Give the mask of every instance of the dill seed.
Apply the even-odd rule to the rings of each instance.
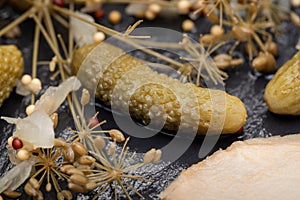
[[[116,10],[114,10],[110,12],[108,18],[110,23],[115,24],[119,23],[121,21],[122,17],[120,12]]]

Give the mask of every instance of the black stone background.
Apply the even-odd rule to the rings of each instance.
[[[300,117],[282,116],[276,115],[271,113],[267,110],[262,98],[265,86],[273,75],[261,75],[252,71],[247,58],[243,66],[227,70],[230,77],[226,82],[226,90],[230,93],[239,97],[243,100],[246,105],[251,122],[248,121],[243,133],[224,136],[221,136],[217,144],[210,154],[221,148],[223,149],[229,146],[233,142],[237,140],[260,136],[281,135],[300,133]],[[296,52],[295,47],[297,41],[300,36],[300,28],[295,26],[289,22],[284,22],[281,27],[284,32],[276,38],[279,45],[279,54],[277,61],[277,69]],[[178,174],[177,166],[187,167],[201,160],[198,156],[199,149],[203,141],[204,137],[198,136],[194,141],[190,148],[182,156],[178,161],[167,168],[152,176],[159,183],[164,179],[173,180]],[[15,39],[0,39],[3,44],[8,43],[16,44],[22,50],[25,61],[25,73],[30,73],[31,67],[31,59],[33,32],[34,23],[31,20],[27,20],[20,26],[23,32],[22,37]],[[174,137],[170,134],[163,131],[153,137],[146,139],[131,138],[129,145],[132,149],[138,152],[144,152],[153,147],[159,148],[165,145]],[[24,117],[24,111],[25,107],[29,102],[29,98],[24,98],[13,92],[0,109],[0,116]],[[8,169],[12,167],[8,160],[5,146],[8,137],[12,134],[13,126],[9,125],[2,120],[0,120],[1,141],[0,146],[1,155],[0,160],[0,174],[2,175],[6,173]],[[181,22],[188,17],[184,16],[172,17],[174,18],[159,17],[153,21],[145,20],[140,27],[163,27],[181,31]],[[136,21],[136,18],[127,16],[122,12],[123,18],[120,24],[113,26],[107,22],[106,17],[110,10],[117,9],[122,11],[125,6],[104,6],[105,10],[105,17],[97,22],[120,31],[124,31],[128,26]],[[58,110],[61,121],[57,129],[58,135],[61,134],[66,125],[71,126],[70,114],[67,108],[66,103]],[[100,112],[99,119],[105,119],[109,122],[102,127],[105,128],[117,128],[109,109],[101,107],[101,102],[96,102],[96,108]],[[0,22],[0,27],[2,27],[21,13],[5,5],[0,8],[0,16],[5,19]],[[200,33],[207,33],[212,24],[204,18],[201,18],[196,21],[197,30],[188,35],[197,40]],[[51,85],[57,85],[59,80],[53,81],[48,80],[50,73],[46,66],[39,68],[38,75],[43,81],[44,85],[44,89]],[[146,199],[153,199],[166,185],[161,183],[161,187],[157,187],[153,184],[142,192]],[[45,41],[42,40],[41,47],[40,60],[47,60],[51,59],[52,55],[47,46]],[[57,26],[57,32],[66,37],[66,31],[61,27]],[[244,53],[241,47],[233,56],[244,57]],[[79,195],[76,199],[89,199],[94,194],[91,193],[86,196]],[[45,199],[53,199],[55,193],[50,193]],[[24,195],[19,199],[31,199]],[[250,124],[254,120],[254,129]],[[137,195],[132,197],[137,200]],[[226,49],[226,46],[220,50]]]

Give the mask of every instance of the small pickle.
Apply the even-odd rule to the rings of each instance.
[[[17,83],[17,79],[21,76],[24,66],[23,59],[21,51],[14,45],[0,45],[0,86],[1,84],[0,93],[0,108],[4,100],[8,98],[13,88],[14,87],[15,87]]]
[[[241,100],[236,97],[230,95],[223,91],[197,87],[191,83],[184,84],[179,81],[164,74],[160,74],[154,71],[142,61],[127,54],[121,49],[115,46],[102,42],[98,47],[96,43],[85,46],[76,51],[73,62],[74,73],[80,72],[84,78],[88,80],[85,87],[92,89],[97,84],[96,96],[107,105],[110,105],[112,99],[121,112],[128,112],[128,107],[131,116],[146,125],[153,121],[158,123],[165,120],[164,128],[171,130],[177,130],[182,127],[185,130],[195,130],[199,134],[206,134],[208,129],[213,130],[218,130],[220,122],[224,122],[220,128],[223,134],[235,133],[245,124],[247,115],[245,107]],[[135,88],[133,93],[129,91]],[[102,67],[104,65],[108,66],[106,68]],[[85,59],[88,54],[89,56]]]
[[[277,114],[288,115],[300,115],[300,51],[295,54],[293,58],[286,62],[277,72],[273,78],[268,84],[266,88],[264,97],[270,111]]]

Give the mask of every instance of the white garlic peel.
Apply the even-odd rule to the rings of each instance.
[[[97,31],[97,28],[80,20],[73,17],[71,17],[70,23],[72,32],[74,36],[75,40],[79,47],[81,47],[86,44],[90,44],[94,42],[94,35]],[[83,18],[88,21],[93,22],[94,22],[94,19],[90,15],[79,12],[76,12],[76,16],[77,15],[82,18]]]
[[[132,3],[130,4],[126,7],[125,11],[127,15],[136,15],[140,13],[145,13],[147,10],[148,6],[146,4]]]
[[[16,130],[13,134],[14,137],[20,138],[23,142],[27,142],[33,145],[33,148],[52,148],[54,144],[54,138],[55,136],[53,128],[53,122],[50,117],[51,114],[55,112],[65,99],[70,92],[79,89],[81,85],[80,81],[75,77],[71,77],[62,83],[57,87],[50,87],[46,90],[45,94],[41,96],[40,100],[37,101],[35,107],[35,111],[27,117],[23,119],[18,118],[18,119],[7,117],[0,117],[9,123],[16,124]]]
[[[22,84],[20,80],[17,80],[16,93],[20,95],[25,96],[29,95],[31,93],[29,89],[24,85]]]
[[[8,145],[7,144],[7,149],[8,155],[10,162],[14,165],[16,165],[22,162],[23,161],[20,161],[17,157],[17,151]]]
[[[50,117],[42,110],[37,110],[27,117],[23,119],[18,119],[16,125],[16,130],[13,134],[14,137],[18,137],[19,138],[23,141],[32,144],[34,148],[52,148],[54,144],[54,139],[55,135],[54,134],[53,123]]]
[[[30,159],[20,163],[13,168],[5,175],[0,179],[0,193],[1,193],[7,190],[9,191],[13,191],[17,189],[20,185],[24,183],[24,182],[29,176],[32,169],[32,165],[36,162],[34,159]]]
[[[11,124],[15,124],[19,121],[18,120],[17,118],[6,117],[2,117],[0,118]]]
[[[69,78],[63,82],[57,87],[49,87],[46,91],[36,103],[35,106],[35,110],[42,110],[50,116],[53,113],[57,110],[59,106],[63,103],[67,96],[70,92],[78,90],[80,88],[81,84],[77,77],[74,76]]]

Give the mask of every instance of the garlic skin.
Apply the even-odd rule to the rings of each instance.
[[[80,20],[73,17],[71,17],[70,22],[71,29],[74,36],[75,40],[79,47],[83,46],[84,44],[88,44],[93,43],[94,39],[94,34],[97,33],[97,28],[91,25],[81,21]],[[93,18],[89,15],[84,13],[78,12],[76,12],[76,15],[86,20],[91,22],[95,22]]]
[[[23,119],[17,119],[16,126],[16,130],[13,134],[14,137],[19,137],[22,141],[27,142],[32,144],[34,149],[37,148],[52,148],[54,144],[54,134],[53,123],[50,117],[42,110],[37,110],[27,117]]]
[[[20,185],[24,183],[24,182],[29,176],[32,169],[32,165],[37,161],[33,159],[29,159],[18,164],[7,173],[0,179],[0,193],[1,193],[7,190],[12,191],[16,190]]]
[[[18,117],[18,119],[6,117],[0,117],[9,123],[16,124],[16,130],[13,134],[13,137],[17,137],[34,149],[37,148],[52,148],[54,145],[54,139],[55,135],[54,133],[53,122],[50,116],[54,113],[66,98],[68,94],[72,91],[79,89],[81,85],[80,81],[75,77],[71,77],[62,83],[57,87],[49,87],[46,91],[36,103],[34,110],[28,117],[22,119]]]
[[[73,91],[75,91],[79,89],[81,85],[80,81],[75,77],[74,76],[69,78],[63,82],[57,87],[49,87],[46,91],[36,103],[35,106],[35,110],[42,110],[48,114],[49,116],[56,111],[66,98],[69,93]]]

